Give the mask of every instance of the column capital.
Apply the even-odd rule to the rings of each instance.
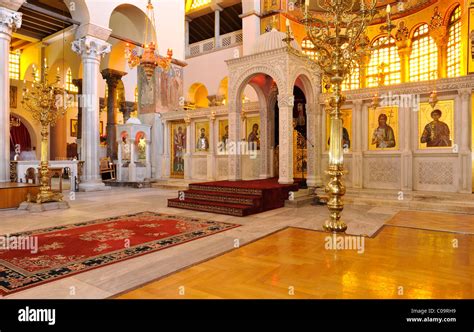
[[[461,88],[463,89],[459,89],[458,92],[459,96],[462,98],[470,97],[472,93],[472,88]]]
[[[278,106],[281,107],[293,107],[294,105],[294,95],[292,94],[278,94],[277,99],[278,97]]]
[[[0,33],[4,33],[11,36],[13,30],[16,29],[20,28],[20,27],[22,23],[22,13],[14,11],[11,10],[6,8],[0,7]]]
[[[101,72],[102,76],[106,81],[108,86],[111,87],[115,88],[116,87],[123,76],[127,75],[127,73],[125,72],[120,71],[108,68],[107,69],[103,69]]]
[[[75,40],[72,43],[72,50],[80,55],[84,58],[85,57],[100,58],[98,57],[103,56],[111,51],[111,45],[103,40],[93,37],[89,36],[85,36]]]
[[[361,99],[355,99],[357,100],[352,100],[353,105],[357,108],[363,107],[362,106],[364,101]]]

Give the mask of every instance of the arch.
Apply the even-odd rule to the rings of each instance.
[[[91,22],[90,21],[90,16],[86,0],[63,0],[69,9],[70,14],[73,19],[82,23],[82,24]]]
[[[208,90],[206,86],[204,84],[197,82],[198,83],[193,83],[190,87],[188,93],[188,101],[194,104],[196,108],[208,107],[209,105],[209,101],[207,98],[208,94]]]
[[[298,86],[302,90],[306,97],[307,103],[314,103],[315,94],[315,90],[316,86],[320,87],[319,77],[315,78],[307,68],[299,66],[289,81],[293,83],[293,86]],[[313,81],[315,85],[313,85]]]
[[[17,112],[15,112],[11,110],[11,115],[16,117],[20,119],[21,122],[26,128],[30,137],[31,147],[36,149],[37,154],[39,150],[40,152],[40,149],[38,149],[38,138],[36,133],[35,128],[26,118]]]
[[[229,101],[235,102],[236,110],[238,112],[240,112],[241,106],[241,101],[239,97],[242,93],[242,92],[245,87],[255,76],[259,74],[263,74],[268,76],[272,78],[276,83],[278,88],[279,93],[284,93],[289,91],[289,88],[286,88],[284,79],[282,77],[278,72],[269,67],[260,65],[261,66],[255,66],[247,70],[239,75],[235,82],[230,81],[230,86],[233,87],[232,91],[229,91]]]
[[[226,76],[220,81],[217,93],[217,96],[221,96],[224,98],[222,99],[228,101],[228,76]]]
[[[455,10],[459,7],[461,11],[461,17],[463,14],[462,8],[460,2],[456,2],[452,4],[446,9],[445,15],[443,19],[443,24],[444,26],[448,26],[452,15],[454,14]]]
[[[429,27],[429,23],[427,22],[417,22],[411,29],[409,35],[409,40],[412,40],[416,31],[422,26],[424,25],[428,25]]]

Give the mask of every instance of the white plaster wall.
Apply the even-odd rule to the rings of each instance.
[[[233,56],[236,54],[242,55],[242,46],[237,46],[199,56],[186,59],[187,65],[184,69],[184,95],[185,99],[191,85],[198,82],[204,84],[208,91],[209,95],[214,95],[218,93],[219,85],[222,79],[228,75],[227,65],[224,61],[235,57]]]

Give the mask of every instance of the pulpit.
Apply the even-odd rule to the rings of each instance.
[[[151,177],[150,149],[151,137],[151,125],[142,124],[138,118],[130,117],[125,124],[117,126],[118,159],[117,168],[117,181],[122,182],[142,182]]]

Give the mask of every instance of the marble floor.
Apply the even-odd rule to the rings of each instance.
[[[212,258],[235,249],[236,243],[242,246],[288,227],[313,230],[320,230],[327,217],[327,210],[325,206],[308,206],[297,208],[287,207],[245,217],[237,217],[170,208],[167,207],[167,198],[176,197],[176,190],[152,188],[148,189],[114,188],[108,191],[64,194],[70,205],[70,209],[32,213],[14,210],[0,211],[0,234],[6,234],[121,215],[146,211],[177,214],[239,224],[241,227],[166,249],[59,280],[6,296],[3,298],[38,298],[45,299],[68,298],[79,299],[90,298],[97,299],[111,297]],[[347,234],[373,236],[391,218],[400,210],[395,208],[359,206],[347,206],[344,211],[344,219],[348,226]]]

